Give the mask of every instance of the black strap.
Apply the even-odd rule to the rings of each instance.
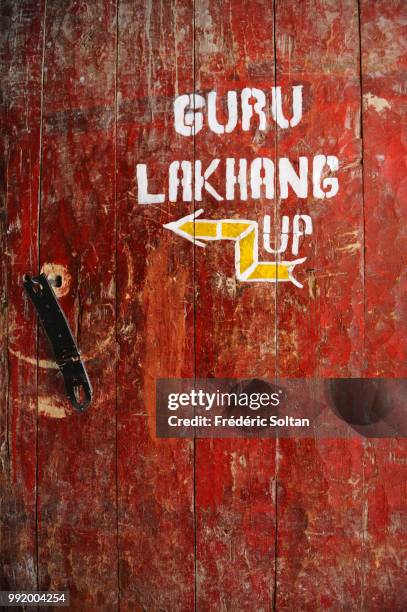
[[[63,375],[67,394],[73,406],[80,411],[85,411],[92,399],[92,389],[86,369],[80,357],[80,353],[64,313],[61,308],[56,296],[45,274],[43,273],[36,277],[25,275],[23,283],[25,289],[36,309],[43,327],[54,351],[55,360]],[[81,397],[81,388],[84,392]]]

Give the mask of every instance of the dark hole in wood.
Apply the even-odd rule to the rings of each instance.
[[[54,275],[56,276],[52,276],[48,277],[49,284],[53,287],[56,288],[60,288],[62,285],[62,276],[60,275]]]
[[[381,421],[389,411],[389,403],[382,382],[377,379],[356,379],[332,379],[329,383],[330,394],[333,401],[336,412],[343,420],[352,425],[367,426]]]

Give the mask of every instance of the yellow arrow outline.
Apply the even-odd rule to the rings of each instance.
[[[165,228],[170,230],[197,245],[203,247],[207,245],[201,241],[230,240],[235,241],[235,267],[237,280],[248,282],[292,282],[295,286],[302,288],[302,284],[294,278],[293,273],[295,266],[304,262],[306,257],[292,261],[278,261],[263,262],[258,260],[258,223],[252,220],[230,219],[211,220],[207,219],[197,219],[203,212],[203,208],[176,221],[164,224]]]

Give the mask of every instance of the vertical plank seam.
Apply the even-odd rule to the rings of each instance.
[[[5,464],[1,463],[1,481],[2,487],[0,493],[3,501],[5,496],[7,489],[11,489],[11,484],[13,480],[13,471],[12,460],[10,450],[10,413],[11,395],[10,391],[11,387],[10,366],[10,343],[9,339],[10,325],[10,309],[9,305],[11,277],[10,270],[11,261],[7,228],[9,220],[9,167],[10,159],[9,140],[10,142],[9,130],[4,129],[4,137],[2,140],[5,163],[5,171],[4,175],[5,187],[5,195],[4,204],[5,216],[0,216],[1,224],[1,245],[4,246],[6,256],[2,264],[5,268],[3,302],[0,306],[1,308],[5,307],[5,331],[6,335],[4,347],[5,357],[4,361],[6,386],[5,409]],[[8,79],[7,82],[7,95],[2,100],[2,111],[4,108],[4,128],[8,125],[8,111],[10,104],[10,87]],[[1,540],[2,546],[4,541],[5,525],[2,521],[1,530]],[[3,558],[2,554],[2,565],[1,570],[2,582],[5,581],[5,575]],[[7,79],[9,78],[10,66],[7,64]],[[12,26],[9,27],[8,34],[10,36]],[[7,50],[9,45],[7,40]]]
[[[44,105],[44,91],[45,57],[46,24],[47,10],[47,0],[44,0],[43,7],[42,59],[41,66],[40,115],[39,146],[39,171],[37,221],[37,239],[38,273],[41,273],[41,215],[43,192],[42,184],[43,176],[43,127]],[[39,331],[38,316],[36,316],[36,438],[35,442],[36,450],[35,499],[35,556],[37,590],[40,590],[40,571],[39,567],[40,563],[39,558],[40,554],[39,513],[39,414],[39,404],[38,400],[39,390]]]
[[[6,257],[5,266],[5,293],[4,297],[5,303],[6,330],[5,349],[6,360],[5,360],[7,385],[5,403],[6,414],[5,416],[6,420],[5,425],[6,429],[5,433],[6,437],[6,453],[8,468],[8,476],[12,481],[10,446],[10,425],[9,421],[10,415],[10,351],[9,332],[10,328],[9,319],[10,312],[9,305],[9,288],[11,280],[10,270],[9,272],[11,257],[10,259],[8,244],[8,234],[7,230],[9,215],[9,145],[9,138],[8,137],[4,147],[5,167],[5,174],[4,178],[5,184],[5,211],[4,222],[1,227],[3,233],[2,238],[2,244],[4,244]],[[6,118],[8,113],[8,107],[10,104],[10,89],[9,84],[7,81],[8,88],[7,97],[4,101],[4,107]],[[7,71],[10,72],[10,66]]]
[[[118,463],[118,356],[117,352],[119,347],[118,338],[118,293],[117,272],[118,250],[118,192],[117,183],[118,165],[117,161],[118,141],[117,135],[118,117],[118,80],[119,58],[119,4],[120,0],[116,0],[115,58],[114,123],[114,219],[115,244],[114,263],[115,293],[115,366],[114,370],[115,392],[115,482],[116,524],[117,584],[117,608],[120,612],[121,601],[120,580],[120,551],[119,528],[119,486]]]
[[[197,541],[198,533],[196,507],[197,509],[196,496],[197,487],[196,476],[197,442],[194,435],[193,442],[193,523],[194,537],[194,562],[193,567],[194,574],[193,579],[194,601],[194,611],[197,612],[197,601],[198,573],[197,566],[198,562],[197,555]],[[193,223],[194,233],[193,256],[192,268],[193,270],[193,367],[194,387],[197,374],[197,352],[196,329],[197,324],[196,301],[196,262],[195,225]],[[196,31],[195,0],[193,0],[192,5],[193,10],[192,21],[192,62],[193,92],[195,95],[196,85],[196,60],[195,56],[196,52]],[[196,145],[195,128],[193,131],[193,166],[192,179],[193,209],[194,215],[196,210],[195,193],[195,173]],[[195,121],[195,113],[194,115],[194,123]]]
[[[9,203],[9,157],[10,153],[9,148],[9,131],[4,128],[2,143],[4,147],[3,151],[5,163],[5,174],[4,172],[5,192],[4,207],[5,215],[1,217],[1,245],[4,246],[6,257],[3,261],[4,271],[4,292],[3,297],[4,301],[0,306],[1,308],[5,307],[5,336],[4,350],[5,360],[4,358],[6,388],[5,407],[5,467],[2,461],[2,485],[1,493],[2,499],[4,498],[7,488],[11,488],[13,477],[13,471],[12,460],[10,450],[10,411],[11,395],[10,390],[11,384],[10,369],[10,343],[9,339],[10,325],[9,316],[10,318],[9,298],[11,297],[9,289],[11,280],[11,277],[9,269],[11,260],[8,241]],[[2,101],[2,110],[4,110],[4,122],[2,128],[8,126],[8,112],[11,100],[11,87],[7,79],[7,92]],[[5,527],[2,521],[1,534],[1,541],[3,545]],[[5,578],[4,563],[2,558],[2,582]],[[7,78],[9,78],[11,67],[7,63]],[[12,30],[12,23],[8,31],[8,37],[10,37]],[[7,49],[9,51],[9,40],[6,41]]]
[[[364,147],[363,112],[363,69],[362,46],[362,25],[361,0],[357,0],[358,20],[359,60],[360,100],[360,129],[361,149],[360,153],[361,157],[361,176],[362,208],[362,215],[363,233],[362,242],[363,246],[362,253],[362,264],[363,268],[362,272],[363,311],[363,333],[362,374],[365,374],[366,370],[366,298],[365,287],[366,265],[366,240],[365,195]],[[361,594],[361,609],[365,610],[365,585],[366,575],[365,558],[366,536],[364,521],[365,521],[366,492],[365,471],[365,459],[367,450],[366,445],[365,437],[362,441],[362,519],[362,551]]]
[[[360,0],[357,0],[358,12],[359,56],[360,97],[360,128],[361,150],[361,165],[362,209],[363,231],[363,247],[362,251],[363,271],[363,308],[364,312],[363,321],[363,363],[365,360],[365,326],[366,312],[365,289],[366,261],[365,227],[365,183],[364,160],[364,142],[363,119],[363,73],[362,48],[361,10]],[[365,369],[364,364],[362,369]]]
[[[274,447],[275,463],[274,494],[274,502],[275,506],[274,515],[275,530],[274,539],[274,560],[273,593],[272,606],[273,612],[277,610],[278,560],[278,465],[279,447],[278,432],[276,432],[275,442]],[[275,198],[274,213],[274,229],[275,249],[277,244],[278,198],[277,194],[278,184],[277,180],[278,172],[277,155],[278,137],[278,127],[275,123],[274,132],[274,157],[275,161],[274,184],[274,194]],[[278,284],[276,281],[275,285],[274,312],[275,320],[274,324],[275,346],[275,374],[277,378],[279,374],[278,361],[278,352],[279,348],[278,341]],[[273,0],[273,46],[274,68],[274,86],[277,87],[277,42],[276,35],[277,13],[277,0]],[[278,263],[279,254],[275,258]]]

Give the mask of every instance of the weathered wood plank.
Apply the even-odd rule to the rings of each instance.
[[[405,332],[407,321],[407,282],[405,268],[407,253],[405,236],[406,194],[407,183],[402,161],[406,153],[406,144],[403,136],[407,104],[402,84],[405,78],[407,11],[406,3],[398,0],[369,2],[361,0],[361,15],[364,167],[365,219],[365,248],[366,376],[406,377],[407,367],[407,340]],[[371,440],[366,443],[364,467],[365,497],[365,544],[364,577],[365,583],[364,604],[368,610],[404,610],[407,600],[404,573],[402,563],[406,556],[406,546],[403,532],[405,519],[405,502],[407,498],[405,461],[406,447],[405,440]]]
[[[118,179],[118,339],[120,350],[118,369],[118,475],[120,582],[121,610],[192,610],[194,602],[193,448],[190,440],[161,440],[155,438],[155,378],[193,376],[193,259],[190,245],[161,226],[190,212],[188,205],[168,200],[168,165],[175,160],[193,160],[193,141],[175,133],[174,126],[173,102],[175,95],[193,92],[193,24],[192,3],[187,0],[162,1],[139,0],[119,2],[118,87],[118,138],[117,157]],[[137,163],[147,164],[150,193],[166,193],[163,203],[147,205],[138,204]]]
[[[278,374],[284,376],[356,376],[360,374],[363,354],[363,215],[361,159],[358,6],[355,0],[317,2],[276,2],[277,83],[286,91],[293,85],[303,84],[303,119],[294,129],[278,129],[277,154],[295,160],[302,155],[313,157],[317,154],[337,156],[340,162],[339,171],[331,173],[339,179],[339,193],[331,199],[314,198],[311,181],[307,200],[300,200],[293,195],[279,203],[279,215],[309,214],[313,219],[313,233],[303,241],[298,257],[307,256],[300,279],[305,287],[279,286],[277,300],[278,322]],[[359,441],[331,440],[280,440],[278,458],[278,569],[277,609],[360,609],[362,602],[362,445]],[[291,109],[291,95],[285,98],[285,108]]]
[[[115,70],[116,48],[116,2],[108,0],[96,0],[91,3],[47,2],[45,46],[41,216],[40,221],[40,254],[42,267],[47,273],[62,276],[62,285],[57,293],[82,351],[94,389],[94,400],[87,413],[77,414],[65,399],[61,375],[46,363],[39,370],[38,513],[39,545],[39,587],[44,590],[70,590],[72,610],[115,609],[118,597],[116,517],[115,340]],[[41,333],[40,360],[50,359],[50,351]]]
[[[374,3],[362,2],[361,7],[363,114],[364,148],[365,236],[366,262],[365,266],[366,318],[366,348],[367,370],[371,376],[405,376],[407,371],[407,337],[402,331],[407,318],[405,303],[407,288],[405,260],[407,254],[403,216],[406,212],[406,179],[402,161],[406,146],[403,137],[403,122],[407,105],[402,83],[406,67],[406,35],[407,10],[404,2],[396,1],[385,2],[380,0]]]
[[[37,418],[36,407],[37,385],[36,356],[37,349],[36,316],[23,294],[22,281],[24,273],[38,271],[38,205],[40,154],[41,78],[43,36],[43,2],[25,0],[19,3],[3,1],[0,8],[1,22],[1,136],[2,140],[1,213],[1,267],[2,271],[0,380],[1,394],[1,580],[1,589],[35,589],[37,585],[36,518],[36,442]]]
[[[274,553],[275,521],[274,488],[275,444],[273,440],[196,440],[197,581],[197,608],[204,610],[268,610],[272,608],[274,593]],[[234,244],[222,241],[209,243],[205,250],[195,246],[196,322],[196,377],[273,377],[275,373],[275,285],[266,283],[240,283],[235,277]],[[268,91],[274,82],[273,2],[220,2],[197,0],[195,4],[195,90],[204,95],[210,91],[216,91],[219,97],[217,108],[219,122],[225,124],[227,119],[226,91],[237,91],[239,106],[243,88],[254,87]],[[229,134],[218,135],[209,130],[207,122],[195,138],[195,157],[205,169],[213,158],[236,157],[236,171],[241,157],[250,160],[258,156],[274,157],[274,128],[269,116],[267,131],[260,131],[258,121],[254,116],[249,131],[242,131],[240,118],[235,130]],[[195,204],[196,208],[204,208],[206,218],[234,218],[253,219],[261,224],[264,213],[274,215],[274,203],[262,196],[260,200],[252,201],[249,188],[248,201],[241,201],[237,188],[234,200],[216,201],[204,191],[203,201]],[[225,197],[224,170],[223,165],[221,171],[209,182]]]

